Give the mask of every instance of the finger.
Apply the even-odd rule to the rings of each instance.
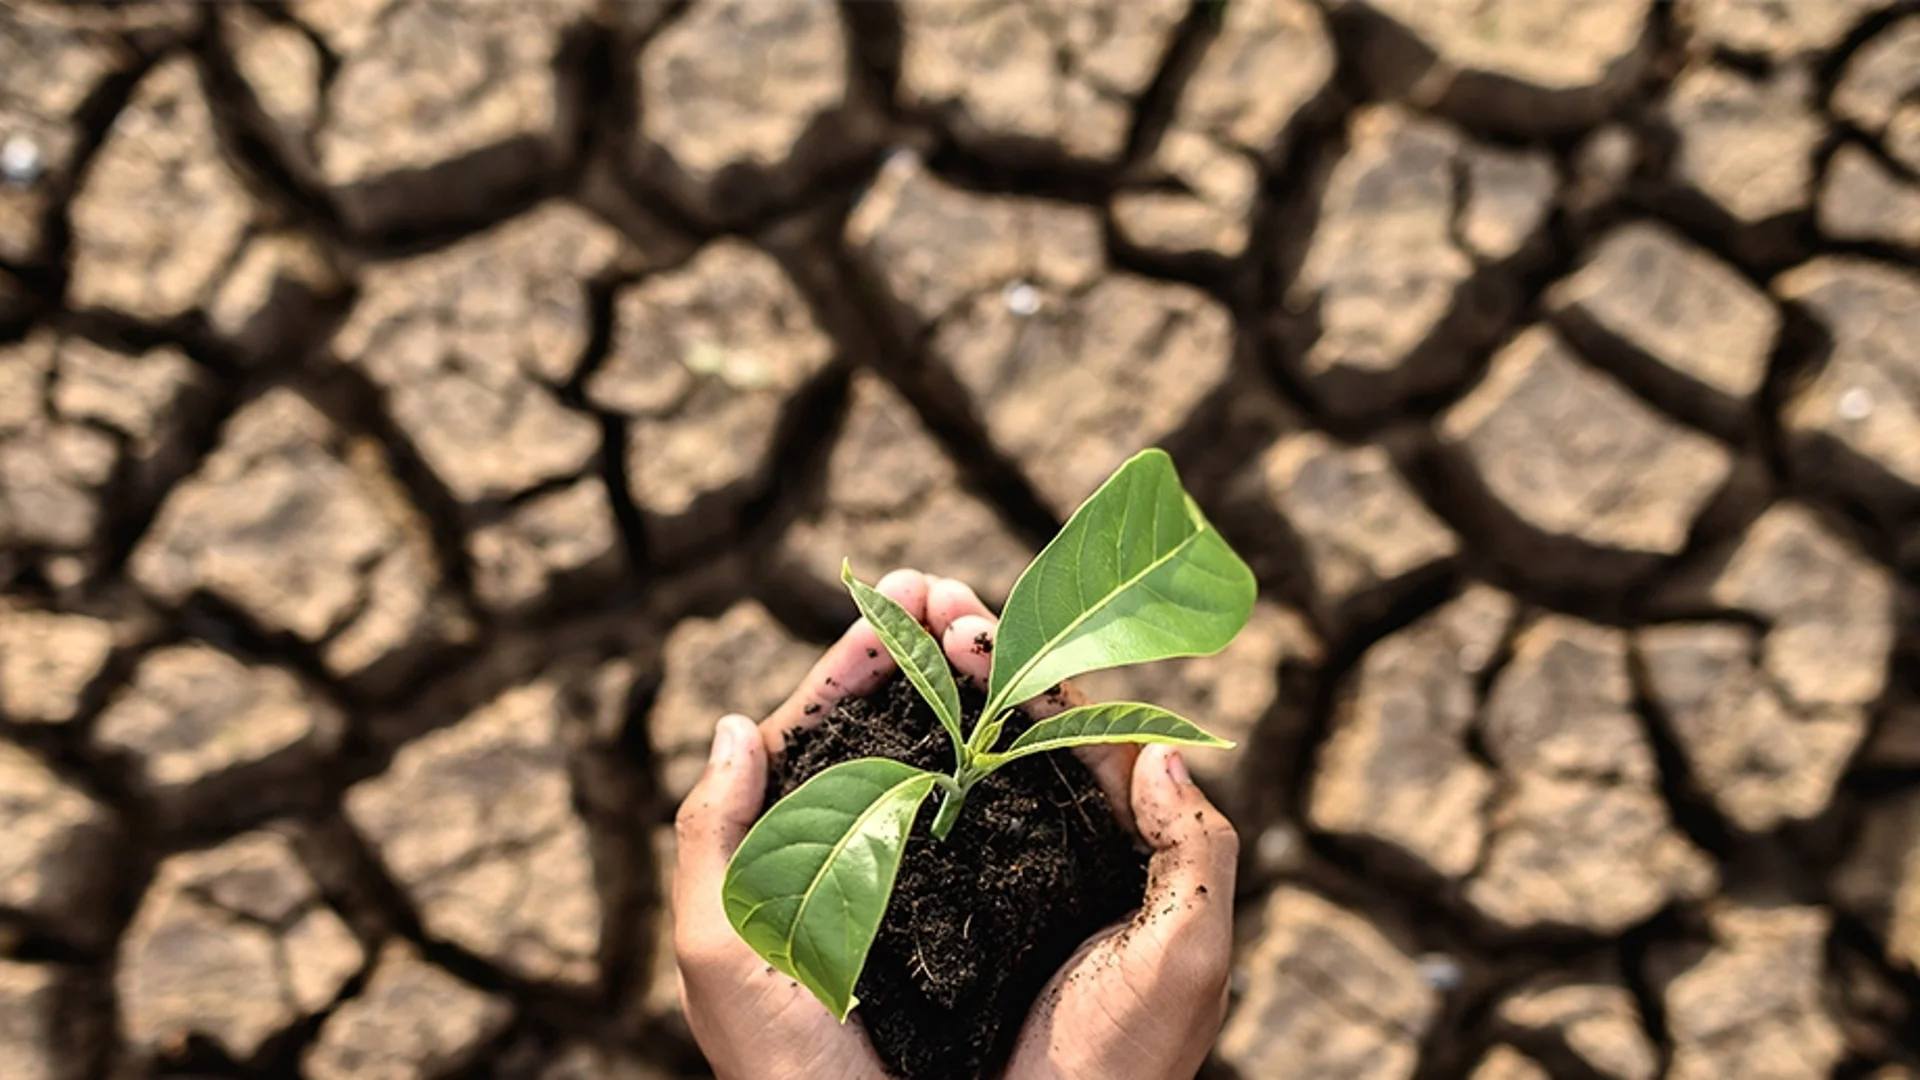
[[[984,689],[990,676],[992,657],[992,645],[995,625],[990,616],[968,613],[950,621],[942,633],[942,645],[950,663],[957,673],[972,679]]]
[[[1131,803],[1132,776],[1137,748],[1126,743],[1073,747],[1073,753],[1094,775],[1122,828],[1134,831],[1134,816]],[[966,614],[953,620],[946,629],[942,642],[950,663],[962,674],[970,676],[984,686],[990,677],[992,651],[997,625],[990,615]],[[1023,705],[1024,711],[1036,719],[1044,719],[1072,707],[1086,703],[1084,696],[1068,682]]]
[[[759,815],[764,799],[768,761],[766,749],[751,719],[732,713],[721,718],[714,733],[708,764],[700,779],[682,803],[676,816],[676,850],[672,900],[676,949],[685,963],[707,962],[747,948],[733,932],[721,905],[721,888],[727,864]]]
[[[969,585],[956,580],[928,574],[927,623],[934,636],[944,639],[947,630],[956,619],[970,615],[993,619],[993,613]]]
[[[1152,849],[1145,909],[1143,948],[1160,947],[1170,963],[1192,964],[1210,979],[1216,971],[1223,980],[1231,950],[1231,915],[1236,881],[1239,840],[1233,826],[1194,783],[1178,749],[1159,744],[1147,746],[1136,758],[1132,802],[1141,835]]]
[[[789,731],[819,722],[824,713],[844,698],[863,696],[879,688],[896,670],[896,663],[863,617],[852,624],[837,642],[819,659],[790,697],[761,723],[761,733],[770,751],[779,752]],[[929,579],[917,570],[898,569],[882,577],[875,587],[920,620],[925,622]]]

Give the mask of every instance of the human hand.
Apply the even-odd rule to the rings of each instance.
[[[1123,827],[1138,831],[1154,849],[1144,916],[1083,945],[1049,984],[1025,1024],[1005,1076],[1011,1080],[1123,1076],[1152,1080],[1191,1077],[1203,1061],[1224,1016],[1237,843],[1233,829],[1189,780],[1176,752],[1121,744],[1076,748],[1074,752],[1096,777]],[[863,620],[831,647],[791,697],[757,727],[742,716],[721,719],[709,765],[677,815],[678,853],[674,886],[675,948],[688,1024],[719,1080],[827,1076],[879,1080],[885,1072],[859,1025],[839,1025],[811,994],[758,958],[733,931],[719,901],[726,864],[761,811],[769,759],[792,729],[816,722],[841,698],[871,693],[893,674],[897,667]],[[971,589],[960,583],[904,570],[882,577],[878,588],[930,626],[958,671],[984,681],[991,661],[973,646],[977,637],[994,633],[995,619]],[[1069,686],[1055,709],[1080,703]]]
[[[742,941],[725,916],[720,892],[727,863],[762,810],[770,755],[782,748],[788,731],[820,720],[841,698],[872,693],[896,671],[895,663],[863,619],[855,623],[819,660],[789,699],[758,725],[736,714],[720,719],[706,771],[682,803],[676,818],[677,852],[673,891],[674,941],[683,1005],[689,1027],[718,1080],[785,1080],[808,1077],[884,1080],[885,1072],[859,1024],[840,1024],[807,990],[763,961]],[[925,618],[929,580],[917,571],[899,570],[882,577],[877,588],[918,617]]]
[[[1232,912],[1239,840],[1233,827],[1192,782],[1177,749],[1160,745],[1105,744],[1074,749],[1102,786],[1123,826],[1136,831],[1153,848],[1143,909],[1135,919],[1084,944],[1047,985],[1025,1023],[1004,1076],[1009,1080],[1078,1080],[1089,1077],[1126,1077],[1139,1080],[1190,1080],[1204,1061],[1225,1017],[1232,942]],[[973,646],[978,636],[993,634],[996,620],[967,585],[930,577],[927,617],[955,669],[985,682],[991,659]],[[1056,703],[1032,702],[1028,711],[1043,716],[1081,702],[1069,686]]]

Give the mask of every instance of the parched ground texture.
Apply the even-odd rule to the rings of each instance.
[[[1066,512],[1132,450],[1161,443],[1264,582],[1250,628],[1222,657],[1088,679],[1092,692],[1164,701],[1240,738],[1242,750],[1194,763],[1246,837],[1235,1002],[1209,1078],[1913,1079],[1920,1042],[1920,6],[1888,0],[1085,0],[351,1],[96,7],[4,0],[0,28],[0,1069],[9,1080],[657,1080],[701,1075],[662,948],[673,805],[695,779],[715,716],[770,708],[853,612],[834,581],[843,553],[868,577],[904,564],[972,581],[996,602]]]

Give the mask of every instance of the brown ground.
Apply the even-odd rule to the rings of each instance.
[[[0,1065],[7,1080],[239,1077],[314,1080],[644,1080],[698,1074],[659,945],[672,804],[693,780],[715,715],[769,708],[852,611],[833,580],[843,553],[868,577],[903,563],[970,580],[995,599],[1068,510],[1133,449],[1162,443],[1262,576],[1266,601],[1223,657],[1091,680],[1096,693],[1148,695],[1244,738],[1236,757],[1195,762],[1246,836],[1241,971],[1213,1070],[1220,1078],[1913,1078],[1920,1044],[1920,7],[1891,0],[1339,0],[913,3],[296,0],[271,8],[1,1],[0,5]]]

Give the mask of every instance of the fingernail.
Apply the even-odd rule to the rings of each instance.
[[[721,717],[715,728],[710,750],[710,764],[717,765],[730,764],[740,756],[742,735],[738,717],[732,714]]]
[[[1166,753],[1166,770],[1169,777],[1176,785],[1187,785],[1191,783],[1191,776],[1182,754],[1176,749],[1168,749]]]

